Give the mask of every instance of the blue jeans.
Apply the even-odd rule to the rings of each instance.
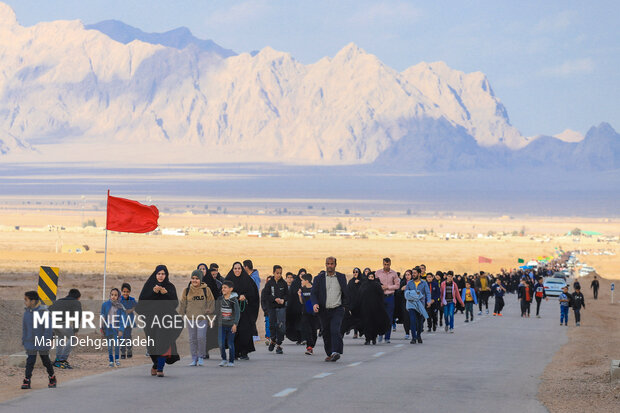
[[[421,332],[424,318],[414,309],[408,309],[410,324],[411,335],[412,339],[421,338]]]
[[[386,332],[385,337],[386,340],[390,340],[391,334],[391,330],[395,304],[394,299],[394,294],[387,296],[384,297],[384,306],[388,315],[389,321],[390,319],[390,324],[387,326],[388,328]]]
[[[561,306],[561,323],[566,323],[568,322],[568,318],[569,308],[568,306]]]
[[[235,354],[235,348],[234,343],[235,333],[232,332],[232,326],[220,326],[220,330],[218,336],[221,355],[222,360],[226,360],[226,344],[228,345],[229,353],[229,362],[234,364]]]
[[[119,354],[120,350],[119,345],[119,339],[115,331],[116,334],[112,335],[106,335],[106,339],[108,340],[108,349],[109,361],[112,362],[119,359]],[[114,356],[113,358],[113,354],[114,352]]]
[[[454,327],[454,318],[455,304],[456,303],[452,302],[445,305],[444,306],[444,316],[445,324],[450,328],[448,329],[453,329]]]
[[[269,316],[267,315],[265,315],[265,338],[270,338],[270,325]]]

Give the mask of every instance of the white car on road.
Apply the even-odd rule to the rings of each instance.
[[[559,296],[562,292],[562,288],[568,284],[561,278],[554,278],[550,277],[545,280],[543,284],[545,291],[546,295],[553,296]]]

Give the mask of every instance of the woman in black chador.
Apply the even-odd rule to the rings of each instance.
[[[172,364],[181,359],[177,353],[176,340],[182,331],[183,327],[177,328],[173,322],[177,314],[176,309],[178,305],[178,300],[175,286],[170,282],[168,268],[164,265],[158,265],[144,285],[140,294],[136,312],[144,316],[146,325],[144,329],[147,339],[153,339],[153,345],[146,348],[153,362],[151,370],[151,376],[164,377],[163,369],[165,364]]]
[[[365,337],[365,344],[376,344],[376,339],[378,335],[382,335],[391,327],[391,323],[383,303],[384,299],[384,293],[380,281],[375,279],[375,274],[371,272],[366,280],[363,280],[359,292],[359,300],[361,320],[361,332]]]
[[[365,278],[358,267],[354,268],[352,277],[349,281],[347,287],[349,298],[349,309],[345,313],[344,319],[342,324],[341,331],[343,335],[348,334],[352,328],[354,334],[352,338],[357,339],[360,332],[360,324],[361,320],[360,311],[361,310],[359,294],[362,282]]]
[[[239,303],[241,310],[241,315],[235,337],[235,357],[241,360],[249,360],[249,353],[255,351],[254,342],[253,337],[258,335],[256,327],[256,323],[260,306],[260,302],[258,289],[255,283],[251,278],[244,270],[241,262],[235,262],[225,279],[234,283],[234,291],[239,295]]]

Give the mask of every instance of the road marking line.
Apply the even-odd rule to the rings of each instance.
[[[349,367],[353,367],[361,365],[363,363],[360,361],[356,362],[346,365]]]
[[[385,352],[379,352],[375,354],[374,353],[373,357],[379,357],[385,354]]]
[[[399,344],[395,346],[397,348],[402,347],[405,345],[403,344]]]
[[[333,374],[334,373],[327,372],[323,372],[325,373],[321,373],[314,376],[314,378],[317,378],[318,379],[326,377]]]
[[[285,397],[290,394],[296,391],[298,389],[296,388],[286,388],[280,392],[273,395],[273,397]]]

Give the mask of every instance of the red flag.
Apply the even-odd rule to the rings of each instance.
[[[154,230],[158,227],[159,210],[154,206],[148,206],[132,200],[110,196],[108,190],[107,209],[107,218],[106,229],[119,232],[142,233],[146,233]]]
[[[492,259],[481,256],[478,257],[478,262],[481,263],[492,263]]]

